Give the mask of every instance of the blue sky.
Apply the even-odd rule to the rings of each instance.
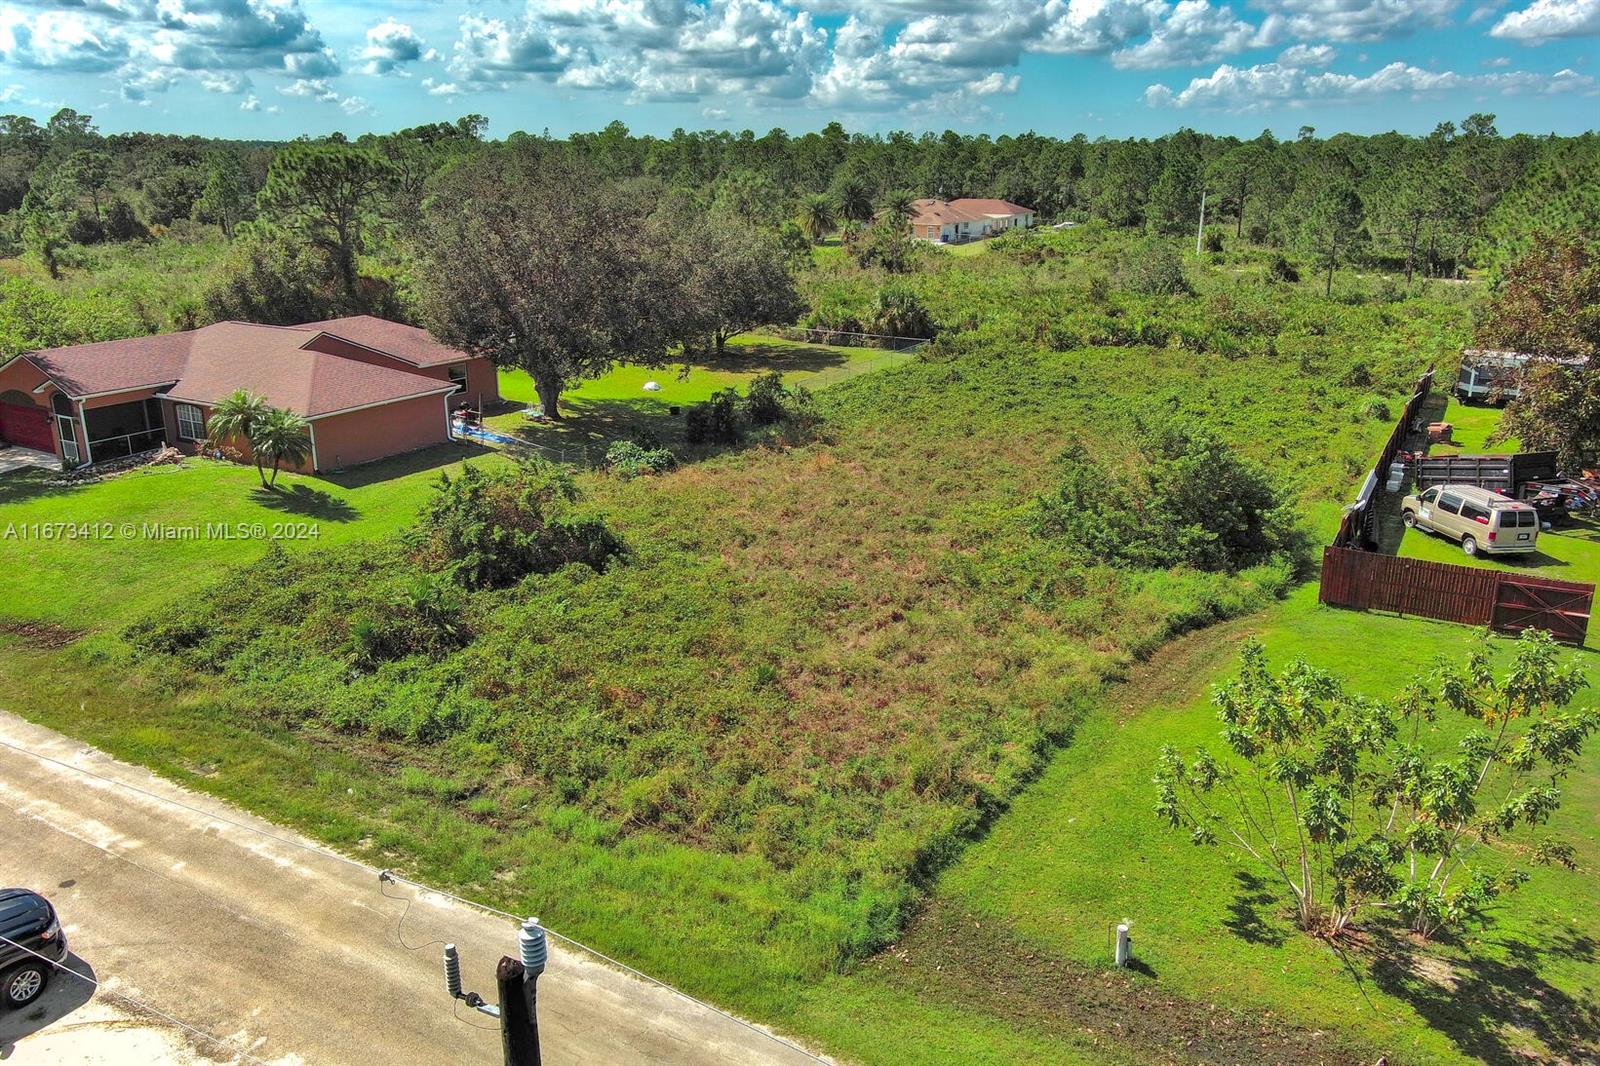
[[[380,131],[477,112],[488,116],[494,137],[519,129],[563,134],[620,119],[636,132],[669,133],[674,127],[811,130],[837,119],[848,128],[1152,135],[1179,127],[1252,135],[1267,127],[1287,137],[1306,124],[1322,132],[1428,131],[1439,121],[1491,110],[1503,131],[1576,133],[1600,125],[1600,0],[822,0],[390,0],[0,0],[0,110],[44,118],[62,105],[90,113],[101,128],[272,138],[308,133]]]

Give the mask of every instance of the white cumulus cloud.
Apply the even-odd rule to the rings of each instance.
[[[1528,8],[1507,13],[1489,32],[1491,36],[1522,41],[1535,44],[1560,38],[1600,35],[1600,0],[1536,0]]]
[[[1258,45],[1259,29],[1242,19],[1227,6],[1214,6],[1206,0],[1180,0],[1168,16],[1155,25],[1148,40],[1113,52],[1111,58],[1114,65],[1125,68],[1143,69],[1211,62]]]
[[[1304,68],[1310,67],[1319,68],[1329,66],[1338,55],[1337,50],[1327,44],[1313,46],[1305,44],[1296,44],[1284,50],[1277,59],[1278,64],[1289,67]]]
[[[1522,71],[1471,75],[1447,71],[1431,71],[1396,61],[1369,75],[1314,72],[1273,62],[1239,69],[1225,63],[1208,76],[1195,78],[1179,92],[1160,84],[1148,86],[1143,97],[1153,107],[1196,108],[1246,112],[1317,102],[1354,102],[1398,95],[1416,97],[1448,93],[1558,94],[1565,93],[1596,94],[1597,83],[1594,77],[1566,69],[1551,75]]]
[[[1268,13],[1262,27],[1263,40],[1269,41],[1324,39],[1341,42],[1374,42],[1406,36],[1419,30],[1447,25],[1460,0],[1254,0],[1254,6]]]
[[[398,72],[403,74],[406,65],[420,60],[436,58],[436,53],[427,48],[423,40],[410,25],[388,18],[366,30],[364,46],[356,52],[355,57],[367,74],[384,75]]]

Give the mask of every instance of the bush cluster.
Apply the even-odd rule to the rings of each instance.
[[[1149,238],[1139,243],[1124,259],[1119,269],[1119,279],[1122,287],[1136,294],[1147,296],[1166,296],[1189,295],[1194,291],[1184,273],[1181,256],[1171,241],[1157,238]]]
[[[736,389],[730,387],[718,391],[706,400],[689,408],[686,414],[686,438],[690,444],[725,444],[736,443],[743,438],[743,430],[739,415],[739,396]]]
[[[770,371],[755,378],[742,399],[734,388],[720,390],[705,401],[690,408],[686,414],[686,438],[690,444],[728,444],[740,442],[747,430],[757,430],[779,424],[812,427],[817,419],[810,392],[803,387],[791,388],[784,384],[778,371]]]
[[[614,441],[608,448],[605,457],[606,467],[624,479],[666,472],[677,466],[677,457],[670,449],[656,445],[652,442],[633,440]]]
[[[1037,500],[1033,523],[1037,535],[1060,539],[1086,557],[1103,559],[1115,565],[1143,569],[1190,566],[1207,571],[1234,573],[1300,550],[1303,538],[1296,529],[1290,504],[1259,465],[1243,460],[1210,432],[1171,425],[1147,431],[1141,437],[1133,470],[1123,471],[1094,460],[1080,444],[1070,448],[1060,457],[1061,481]]]
[[[621,540],[599,517],[574,514],[578,491],[570,473],[547,461],[536,458],[488,471],[469,464],[455,479],[444,472],[414,526],[406,532],[404,540],[424,569],[449,573],[468,588],[505,587],[532,573],[549,573],[571,564],[582,564],[599,571],[624,550]]]

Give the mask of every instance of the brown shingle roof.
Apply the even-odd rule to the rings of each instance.
[[[978,198],[962,198],[950,201],[928,198],[913,201],[913,215],[910,223],[914,226],[942,225],[985,221],[991,217],[1033,213],[1032,209],[1003,200]]]
[[[295,328],[323,331],[364,346],[388,354],[419,367],[433,367],[470,359],[468,354],[440,343],[423,329],[371,316],[358,315],[310,323]]]
[[[950,206],[960,212],[976,217],[985,217],[999,215],[1011,215],[1032,213],[1032,209],[1000,199],[984,198],[961,198],[950,202]]]
[[[260,395],[270,404],[309,417],[451,389],[452,383],[314,350],[306,346],[322,331],[308,338],[304,329],[288,329],[229,322],[195,331],[186,371],[169,393],[170,397],[212,405],[239,388]]]
[[[297,327],[276,327],[237,322],[226,322],[180,333],[76,346],[30,353],[28,357],[73,397],[172,384],[169,397],[212,405],[239,388],[261,395],[268,403],[310,417],[454,389],[452,382],[322,352],[309,347],[324,331]]]
[[[79,397],[172,383],[179,378],[187,361],[191,332],[83,344],[28,353],[24,356],[72,396]]]
[[[976,217],[958,209],[948,201],[924,198],[913,201],[913,213],[911,221],[913,226],[940,225],[976,221]]]

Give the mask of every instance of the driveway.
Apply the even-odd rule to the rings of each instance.
[[[505,919],[405,885],[379,885],[377,871],[350,863],[288,831],[0,711],[0,884],[35,888],[55,901],[67,932],[74,969],[95,975],[100,991],[62,973],[35,1009],[0,1015],[0,1060],[18,1064],[198,1062],[492,1064],[501,1062],[497,1022],[451,1002],[443,990],[440,941],[454,942],[461,952],[465,987],[495,1001],[493,967],[502,954],[516,955],[515,925]],[[813,1064],[819,1060],[691,1000],[551,942],[550,966],[539,982],[540,1029],[545,1064]]]
[[[22,469],[39,468],[55,471],[60,469],[60,461],[56,456],[40,451],[0,442],[0,476]]]

